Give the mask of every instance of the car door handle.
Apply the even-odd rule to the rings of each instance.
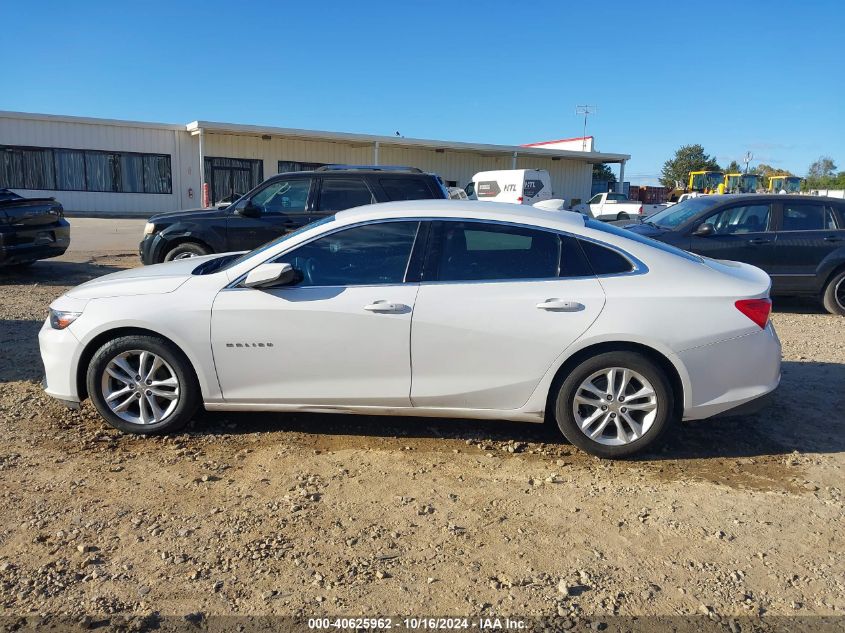
[[[831,235],[829,236],[825,236],[823,239],[828,242],[836,242],[843,241],[845,238],[843,237]]]
[[[396,303],[383,300],[379,300],[363,307],[364,310],[377,313],[402,313],[410,310],[409,306],[401,303]]]
[[[561,312],[574,312],[583,310],[585,307],[583,304],[573,301],[564,300],[556,298],[551,298],[535,305],[538,309]]]
[[[764,238],[752,238],[747,240],[748,245],[759,245],[771,243],[772,240]]]

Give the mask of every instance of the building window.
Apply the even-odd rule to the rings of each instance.
[[[149,154],[56,148],[43,148],[0,146],[0,188],[46,190],[134,193],[155,193],[170,194],[172,190],[171,159],[169,155]]]
[[[324,163],[305,162],[297,161],[291,161],[279,160],[277,166],[277,173],[284,173],[306,171],[313,170],[325,165]]]
[[[204,161],[205,171],[205,181],[209,184],[211,204],[223,201],[231,202],[248,192],[263,181],[263,161],[259,159],[249,159],[218,157],[206,157]]]

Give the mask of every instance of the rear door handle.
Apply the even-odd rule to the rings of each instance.
[[[557,298],[551,298],[535,305],[539,309],[550,311],[565,312],[574,312],[583,310],[586,307],[582,304],[574,301],[565,300]]]
[[[823,237],[824,241],[831,242],[836,242],[843,241],[844,237],[837,236],[833,235]]]
[[[752,238],[747,240],[748,245],[759,245],[771,243],[772,240],[764,238]]]
[[[377,313],[402,313],[410,310],[409,306],[401,303],[396,303],[383,300],[377,300],[371,304],[364,306],[364,310]]]

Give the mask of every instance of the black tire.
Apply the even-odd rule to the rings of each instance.
[[[618,351],[599,354],[582,362],[569,373],[560,385],[555,402],[555,417],[559,428],[569,442],[587,452],[602,458],[620,458],[632,455],[655,445],[675,416],[673,393],[664,370],[644,355],[634,352]],[[642,376],[651,384],[656,398],[657,406],[653,419],[642,436],[625,444],[609,445],[592,439],[579,427],[573,410],[576,392],[581,384],[597,372],[611,368],[620,368],[632,370]],[[612,426],[599,437],[612,433],[616,438],[620,433]],[[606,406],[622,407],[621,401],[612,405],[609,402]],[[631,426],[624,426],[626,430]]]
[[[630,215],[628,213],[624,212],[619,212],[616,219],[619,220],[628,220],[630,219]]]
[[[200,391],[198,382],[189,361],[179,349],[169,342],[159,337],[147,335],[129,335],[116,338],[102,345],[95,353],[90,362],[86,376],[87,391],[95,407],[102,417],[112,426],[126,433],[141,434],[158,434],[176,431],[186,425],[191,419],[200,404]],[[172,372],[178,382],[178,397],[174,408],[161,421],[144,424],[128,421],[112,411],[106,400],[103,383],[107,367],[111,361],[121,354],[132,351],[145,351],[156,355],[166,363],[164,370]],[[130,414],[137,405],[131,404],[125,413]],[[139,390],[147,389],[140,381],[136,385]],[[145,397],[138,392],[135,396],[141,399]],[[111,384],[120,385],[119,381]]]
[[[845,316],[845,269],[835,274],[829,281],[824,290],[822,298],[824,307],[829,313],[842,316]]]
[[[166,253],[163,261],[167,262],[179,259],[202,256],[210,254],[209,249],[202,245],[194,242],[183,242],[178,244]]]

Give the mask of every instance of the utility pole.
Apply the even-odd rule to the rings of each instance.
[[[745,168],[745,174],[748,174],[749,164],[753,159],[754,156],[753,156],[752,152],[748,151],[745,154],[744,158]]]
[[[576,115],[584,115],[584,122],[582,142],[582,151],[586,151],[587,125],[588,115],[597,113],[597,106],[591,105],[576,105]]]

